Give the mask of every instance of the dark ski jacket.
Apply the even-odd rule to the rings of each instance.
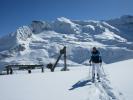
[[[92,51],[91,53],[91,57],[89,62],[92,63],[90,62],[95,63],[102,63],[102,59],[100,55],[100,53],[97,49],[96,51]]]

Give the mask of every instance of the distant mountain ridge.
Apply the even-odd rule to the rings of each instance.
[[[126,15],[122,16],[122,17],[110,20],[109,20],[106,22],[113,26],[119,29],[121,34],[121,36],[125,37],[127,40],[128,38],[128,40],[133,42],[133,16],[129,15]]]
[[[119,18],[106,21],[97,21],[89,20],[85,21],[71,20],[64,17],[58,18],[54,21],[49,22],[43,21],[34,21],[28,26],[23,26],[17,29],[17,31],[0,38],[0,61],[1,69],[4,65],[9,64],[43,64],[45,65],[50,62],[54,63],[57,58],[59,54],[59,50],[65,46],[67,47],[67,61],[68,65],[73,65],[82,64],[86,65],[88,64],[88,60],[90,56],[90,51],[93,46],[95,46],[99,48],[103,57],[103,61],[106,63],[110,63],[119,61],[127,59],[133,58],[133,33],[132,35],[133,29],[133,16],[126,15]],[[63,62],[61,59],[58,66],[62,66]]]

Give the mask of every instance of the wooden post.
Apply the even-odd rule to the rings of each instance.
[[[64,71],[68,70],[67,69],[66,60],[66,45],[64,48]]]
[[[44,71],[44,67],[41,67],[42,71],[43,74]]]
[[[10,67],[6,66],[7,76],[9,73],[9,68]]]
[[[51,72],[54,72],[54,70],[57,64],[60,59],[62,54],[60,54],[57,60],[51,70]]]
[[[10,66],[10,74],[13,74],[13,70]]]
[[[29,75],[31,72],[31,70],[28,70]]]

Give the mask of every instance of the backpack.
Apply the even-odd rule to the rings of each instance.
[[[91,55],[92,53],[90,61],[92,61],[94,63],[101,63],[102,61],[100,54],[100,53],[97,49],[94,53],[94,51],[91,52]]]

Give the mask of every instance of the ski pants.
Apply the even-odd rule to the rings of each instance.
[[[101,78],[103,74],[102,73],[100,63],[92,63],[92,77],[93,79],[96,75],[97,77]],[[98,75],[99,76],[97,76],[97,75]]]

